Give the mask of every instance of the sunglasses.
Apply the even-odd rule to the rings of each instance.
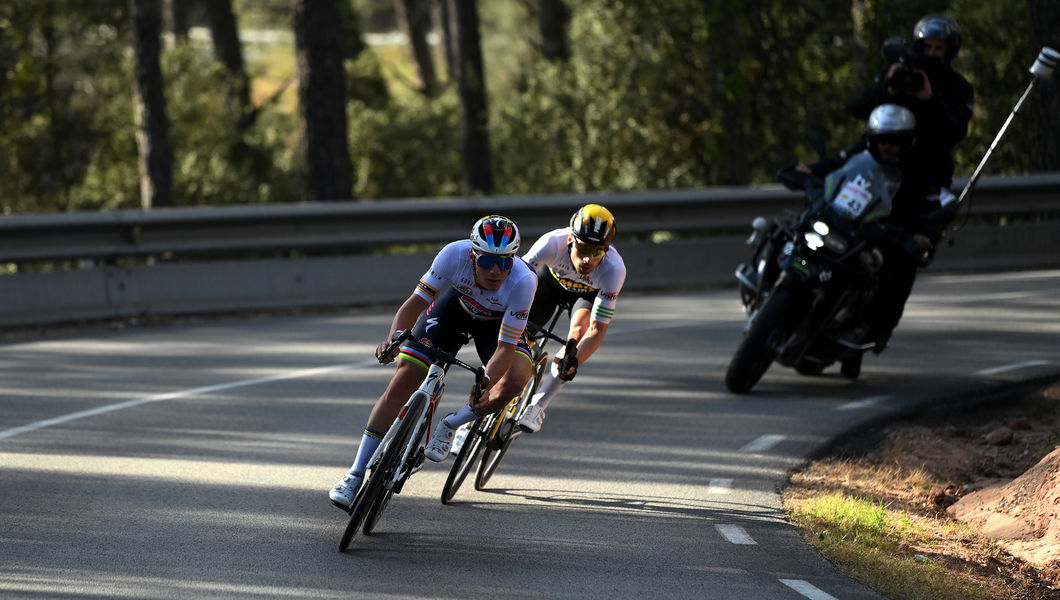
[[[599,258],[605,255],[607,251],[607,247],[603,247],[579,242],[575,242],[575,249],[579,255],[593,259]]]
[[[474,253],[476,266],[485,270],[489,270],[494,266],[498,266],[501,271],[506,271],[512,268],[514,261],[514,257],[510,256],[505,256],[486,254],[482,254]]]

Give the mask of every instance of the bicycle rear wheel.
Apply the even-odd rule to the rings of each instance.
[[[499,466],[514,440],[519,434],[517,422],[529,404],[540,383],[548,366],[548,353],[543,353],[538,357],[532,376],[514,402],[514,406],[510,405],[502,412],[497,417],[505,420],[494,434],[496,436],[503,436],[503,441],[494,439],[485,445],[485,449],[475,482],[476,490],[482,490]],[[500,442],[500,447],[495,447],[495,442]]]
[[[472,469],[478,457],[484,446],[484,440],[492,428],[496,419],[496,415],[488,415],[477,420],[473,423],[449,473],[441,494],[441,503],[449,504],[468,474]]]
[[[394,492],[394,487],[399,484],[395,477],[403,465],[401,461],[408,446],[419,441],[419,436],[414,436],[417,426],[424,422],[420,417],[422,412],[427,410],[427,396],[419,391],[414,396],[405,415],[401,420],[395,435],[384,451],[380,463],[372,477],[380,479],[374,498],[370,498],[362,530],[365,535],[371,535],[389,502]],[[405,477],[409,476],[410,471],[406,471]],[[409,456],[415,457],[415,452]]]

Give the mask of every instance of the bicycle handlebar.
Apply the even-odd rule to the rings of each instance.
[[[488,386],[490,381],[483,366],[475,367],[459,359],[453,354],[439,348],[431,348],[436,356],[435,362],[447,369],[449,365],[457,365],[475,374],[476,384],[481,392]],[[395,331],[388,346],[383,354],[384,359],[391,355],[406,341],[412,337],[412,331],[407,329]]]
[[[384,363],[384,361],[393,355],[404,342],[412,336],[412,331],[407,329],[405,330],[396,330],[392,336],[391,341],[379,359],[379,363]]]

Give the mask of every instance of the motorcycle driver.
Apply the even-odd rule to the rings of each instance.
[[[899,301],[894,297],[895,290],[903,291],[902,285],[908,273],[914,274],[922,259],[932,248],[933,240],[919,230],[906,227],[908,221],[907,206],[902,204],[903,189],[907,186],[904,177],[911,161],[916,160],[915,147],[919,140],[916,136],[917,120],[911,110],[896,104],[885,104],[875,108],[870,114],[863,138],[834,157],[827,158],[810,165],[800,164],[794,169],[822,178],[841,167],[852,156],[867,149],[877,162],[899,170],[896,178],[899,185],[893,196],[891,213],[882,219],[902,230],[905,234],[883,242],[879,248],[884,258],[881,269],[877,272],[878,282],[877,291],[864,319],[867,328],[853,332],[851,342],[858,345],[871,341],[876,342],[876,352],[882,351],[885,341],[883,328],[889,326],[885,333],[887,337],[900,318],[900,309],[908,292]],[[896,302],[899,309],[897,317],[892,313]]]
[[[608,209],[598,204],[586,204],[571,217],[569,227],[556,229],[541,236],[523,258],[537,271],[539,283],[528,321],[535,324],[547,323],[563,299],[568,303],[570,321],[568,338],[578,343],[573,357],[564,357],[562,347],[519,422],[521,430],[532,433],[539,431],[545,417],[545,409],[564,384],[574,378],[577,371],[600,346],[609,327],[626,274],[624,261],[612,243],[616,233],[614,217]],[[524,374],[527,381],[532,374],[528,371]]]

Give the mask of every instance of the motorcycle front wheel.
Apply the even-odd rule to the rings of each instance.
[[[734,394],[747,394],[766,372],[777,356],[777,345],[791,334],[799,308],[796,302],[796,291],[787,285],[780,285],[762,306],[731,360],[726,373],[725,382],[727,388]]]

